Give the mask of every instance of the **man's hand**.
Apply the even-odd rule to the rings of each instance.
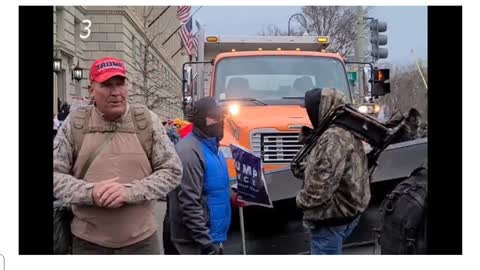
[[[231,203],[233,206],[238,208],[239,207],[245,207],[246,205],[246,203],[245,202],[239,201],[239,196],[236,192],[231,198]]]
[[[100,198],[99,201],[102,207],[112,208],[116,208],[120,207],[127,202],[128,194],[128,190],[124,185],[117,182],[114,182],[103,185],[99,190],[99,194]]]
[[[219,247],[213,243],[206,246],[202,246],[201,249],[201,255],[218,255],[220,254]]]
[[[96,183],[95,184],[92,191],[92,196],[95,204],[98,206],[102,207],[102,205],[100,201],[101,195],[101,193],[100,193],[103,187],[108,184],[112,183],[118,180],[119,178],[120,177],[116,177],[114,178],[100,181]]]

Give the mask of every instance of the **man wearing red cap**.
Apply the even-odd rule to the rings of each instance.
[[[157,223],[154,216],[154,203],[176,187],[179,183],[182,175],[180,161],[157,115],[143,106],[127,104],[128,91],[125,65],[121,60],[109,57],[105,57],[94,62],[90,70],[90,82],[89,91],[94,103],[70,113],[54,140],[54,194],[55,198],[71,205],[74,217],[71,223],[73,238],[72,254],[161,254],[157,235]]]

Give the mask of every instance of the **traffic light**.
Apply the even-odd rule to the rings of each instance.
[[[391,70],[387,69],[379,69],[375,68],[373,71],[374,80],[372,81],[374,82],[372,90],[372,96],[382,96],[388,93],[390,93],[389,71]]]
[[[370,23],[371,37],[370,41],[372,44],[372,48],[371,55],[374,59],[374,61],[375,61],[382,58],[387,58],[388,56],[388,49],[384,47],[379,47],[385,45],[386,45],[388,40],[387,35],[385,35],[379,34],[387,31],[387,23],[378,21],[378,19],[373,19]]]

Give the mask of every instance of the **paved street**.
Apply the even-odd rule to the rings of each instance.
[[[308,254],[309,250],[309,240],[307,232],[303,228],[301,222],[301,213],[294,208],[293,199],[276,203],[275,209],[270,209],[258,207],[248,207],[244,209],[246,237],[247,254]],[[359,225],[345,245],[344,254],[354,255],[352,254],[371,255],[375,251],[371,242],[364,245],[351,245],[351,242],[365,242],[369,239],[361,239],[361,235],[365,235],[365,231],[370,230],[364,219],[370,220],[376,216],[372,209],[366,212]],[[232,223],[227,241],[224,245],[225,250],[225,254],[242,254],[240,228],[239,224],[238,211],[234,210]],[[157,220],[163,220],[166,205],[163,201],[156,204],[156,214]],[[162,248],[161,250],[163,255],[162,238],[162,222],[159,222],[159,240]],[[377,248],[374,253],[379,255],[379,249]]]
[[[296,209],[294,200],[285,200],[277,203],[275,209],[270,209],[258,207],[244,209],[247,254],[307,254],[309,251],[309,235],[302,226],[301,217],[301,212]],[[345,249],[345,254],[373,254],[373,250],[371,229],[377,217],[376,208],[371,208],[365,212],[361,219],[359,224],[353,233],[346,242]],[[232,223],[229,234],[228,240],[225,244],[225,254],[242,254],[241,243],[241,236],[239,223],[238,212],[234,211]],[[374,253],[378,254],[380,250],[376,249]]]

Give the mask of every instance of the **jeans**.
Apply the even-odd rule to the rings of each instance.
[[[337,226],[328,226],[315,228],[310,230],[311,236],[311,255],[338,255],[342,254],[342,245],[344,240],[351,235],[352,232],[357,225],[359,221],[360,217],[358,217],[354,220],[348,224]]]

